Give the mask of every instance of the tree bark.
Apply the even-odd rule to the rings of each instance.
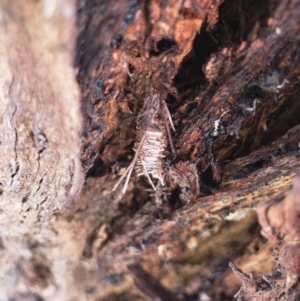
[[[48,299],[49,289],[58,292],[54,285],[58,281],[65,278],[63,265],[57,266],[55,247],[53,250],[53,240],[57,235],[49,223],[81,189],[84,177],[80,160],[80,141],[79,137],[82,125],[82,118],[80,114],[79,91],[73,66],[76,34],[75,25],[75,1],[67,1],[60,4],[49,1],[4,1],[0,2],[0,70],[1,76],[0,87],[0,114],[1,118],[0,143],[1,223],[0,300],[27,300]],[[57,277],[55,270],[60,271]]]
[[[1,228],[1,300],[215,300],[297,300],[300,294],[298,282],[299,266],[291,254],[298,254],[298,237],[286,233],[296,233],[298,228],[298,179],[290,192],[285,193],[300,169],[299,79],[300,29],[300,0],[262,1],[219,0],[185,1],[120,1],[80,0],[76,2],[21,1],[2,1],[0,9],[2,23],[0,48],[2,77],[1,102],[2,118],[0,140],[2,193],[1,198],[2,221]],[[122,193],[125,178],[114,191],[114,186],[130,165],[137,151],[137,163],[142,165],[140,158],[145,149],[144,133],[162,133],[161,157],[155,157],[155,146],[150,155],[162,171],[165,186],[152,177],[156,192],[152,188],[146,176],[138,176],[138,170],[133,170],[126,192]],[[165,105],[170,112],[175,128],[173,133]],[[151,116],[152,112],[156,114],[149,125],[143,116]],[[148,106],[151,100],[157,100],[158,108]],[[260,205],[257,218],[256,208],[259,202],[272,200]],[[82,188],[84,174],[86,180],[80,195],[75,197]],[[171,140],[166,132],[170,126]],[[175,150],[172,154],[171,139]]]

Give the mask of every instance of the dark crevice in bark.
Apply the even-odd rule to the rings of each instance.
[[[271,0],[257,1],[251,1],[232,0],[223,2],[219,8],[219,21],[212,29],[206,21],[203,25],[200,32],[195,39],[192,52],[185,58],[179,71],[174,80],[174,85],[182,92],[186,89],[207,83],[204,73],[201,71],[204,64],[208,59],[212,53],[216,52],[224,47],[238,47],[241,42],[248,40],[249,35],[254,34],[259,34],[259,32],[253,32],[255,26],[257,27],[256,31],[266,26],[267,19],[275,9],[275,0],[271,6]]]

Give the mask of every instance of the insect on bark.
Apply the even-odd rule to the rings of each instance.
[[[114,190],[118,187],[122,180],[126,177],[126,180],[122,191],[125,193],[129,182],[129,180],[134,168],[135,168],[138,176],[145,175],[154,190],[157,191],[150,176],[158,179],[164,186],[164,178],[163,159],[165,156],[164,152],[167,146],[167,135],[169,140],[171,150],[174,152],[174,147],[170,131],[170,125],[175,132],[175,129],[166,102],[159,97],[159,93],[152,93],[147,98],[137,120],[136,131],[137,129],[136,137],[137,135],[136,142],[134,147],[135,153],[134,157],[130,164],[113,189]]]

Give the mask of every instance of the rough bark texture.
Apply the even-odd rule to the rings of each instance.
[[[259,280],[251,278],[230,262],[230,265],[234,272],[242,280],[243,285],[237,296],[237,300],[299,300],[299,291],[300,287],[299,274],[300,270],[299,259],[300,249],[299,236],[300,218],[299,220],[300,204],[299,200],[300,192],[300,176],[298,175],[295,179],[291,190],[282,195],[261,203],[257,206],[258,217],[263,230],[260,232],[274,244],[274,251],[273,256],[277,265],[272,275],[265,276]]]
[[[299,170],[299,88],[297,83],[299,74],[299,1],[229,1],[221,2],[197,1],[127,2],[126,8],[117,1],[102,9],[96,10],[98,2],[81,3],[80,23],[83,29],[79,37],[77,63],[79,67],[78,79],[84,93],[83,102],[86,134],[81,158],[90,177],[81,197],[74,204],[69,216],[75,224],[74,212],[87,212],[78,219],[95,226],[90,228],[83,254],[86,258],[97,259],[101,279],[97,285],[99,297],[104,300],[143,299],[131,288],[132,274],[141,292],[153,299],[161,297],[156,280],[180,299],[205,299],[206,294],[213,300],[231,300],[239,287],[239,280],[229,271],[228,262],[233,261],[246,272],[250,272],[257,277],[272,272],[271,248],[260,235],[256,214],[251,210],[259,202],[280,193],[290,186],[293,177]],[[136,138],[135,133],[136,121],[146,99],[152,90],[159,91],[161,98],[167,101],[177,131],[173,136],[177,152],[174,156],[169,152],[165,161],[167,184],[154,193],[145,179],[133,175],[127,193],[109,192],[132,159],[132,146]],[[105,203],[105,211],[101,201],[95,206],[96,199],[90,200],[94,194]],[[119,22],[112,22],[115,13],[121,15]],[[263,298],[271,301],[278,291]],[[97,36],[89,41],[87,34]],[[100,60],[90,60],[91,54]],[[284,300],[284,294],[277,297]]]
[[[300,169],[299,79],[300,73],[300,0],[226,1],[199,0],[123,1],[77,0],[77,14],[74,1],[26,1],[2,1],[0,9],[2,26],[0,51],[2,120],[1,143],[1,217],[1,300],[234,300],[298,300],[300,295],[299,282],[298,237],[299,177],[295,180],[293,188],[285,194]],[[166,186],[154,181],[157,191],[153,191],[146,178],[133,172],[125,195],[121,192],[123,183],[113,192],[113,187],[129,165],[135,153],[137,122],[147,99],[154,93],[166,102],[176,129],[172,135],[176,152],[167,147],[162,163]],[[82,93],[81,106],[83,124],[78,110],[79,98],[72,59],[77,69],[77,80]],[[82,186],[80,155],[86,181],[79,198],[72,198]],[[78,31],[75,56],[75,17]]]
[[[55,214],[62,211],[67,203],[81,190],[84,178],[81,165],[79,149],[80,141],[79,137],[82,125],[79,103],[79,91],[73,66],[76,34],[75,27],[75,1],[65,1],[61,4],[50,1],[1,1],[0,6],[0,117],[0,187],[1,191],[0,208],[1,224],[0,228],[1,246],[0,267],[0,300],[36,299],[46,297],[50,285],[59,280],[56,275],[65,279],[63,264],[56,264],[57,252],[53,246],[53,239],[58,235],[48,223],[54,219]]]

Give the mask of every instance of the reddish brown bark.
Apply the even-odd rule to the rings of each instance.
[[[0,99],[3,103],[0,150],[2,158],[1,237],[0,300],[155,300],[232,300],[242,285],[242,289],[236,297],[242,300],[286,300],[299,297],[298,262],[293,259],[298,253],[297,229],[298,179],[288,194],[283,195],[300,169],[299,130],[299,0],[261,1],[218,1],[202,0],[121,1],[77,0],[77,15],[74,1],[61,3],[43,0],[0,4],[2,30],[0,50],[3,89]],[[172,135],[176,152],[172,154],[169,145],[165,150],[162,162],[166,185],[162,186],[153,179],[158,192],[153,191],[146,178],[133,173],[126,194],[121,194],[122,185],[115,191],[111,191],[133,158],[136,139],[137,122],[145,102],[153,92],[166,102],[177,130]],[[78,106],[79,97],[72,65],[72,52],[75,48],[75,17],[77,21],[76,68],[81,97],[82,126]],[[71,198],[81,188],[82,178],[79,155],[86,175],[85,184],[79,198]],[[257,203],[269,200],[258,208],[259,223],[256,211]],[[261,235],[261,226],[272,242]],[[279,264],[282,273],[277,275]]]
[[[104,19],[96,17],[96,10],[93,19],[84,17],[94,9],[91,3],[82,5],[81,25],[84,29],[79,38],[80,53],[77,60],[80,69],[78,79],[84,92],[83,103],[87,138],[84,142],[82,160],[90,178],[82,197],[75,202],[70,216],[85,207],[85,223],[95,226],[90,229],[83,255],[87,258],[97,258],[102,277],[99,294],[105,300],[128,298],[139,301],[139,293],[131,287],[118,294],[114,292],[132,281],[127,265],[135,263],[146,273],[159,280],[161,286],[178,295],[181,300],[190,300],[204,293],[214,300],[231,300],[241,285],[229,269],[228,262],[233,261],[244,271],[253,273],[257,277],[273,272],[274,263],[271,259],[271,247],[260,235],[256,214],[252,210],[258,203],[287,189],[299,168],[299,130],[297,114],[299,107],[299,89],[297,84],[299,44],[298,1],[262,2],[242,1],[209,2],[185,1],[164,1],[160,3],[144,2],[125,8],[118,2],[111,2]],[[154,194],[144,178],[133,175],[127,192],[123,197],[121,191],[109,192],[125,169],[130,164],[135,137],[136,121],[145,101],[153,88],[159,91],[161,98],[167,102],[175,125],[174,144],[177,152],[174,157],[167,148],[165,162],[167,185]],[[126,22],[107,22],[117,11]],[[85,39],[87,33],[98,36],[91,43]],[[104,44],[100,38],[102,34],[113,43]],[[89,199],[94,195],[101,195],[102,204],[95,204],[99,198]],[[98,64],[89,59],[92,52]],[[150,288],[143,286],[143,294]]]

